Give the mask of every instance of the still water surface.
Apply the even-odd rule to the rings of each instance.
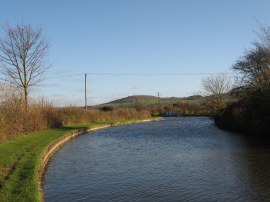
[[[228,133],[217,128],[213,125],[213,121],[206,117],[182,117],[178,118],[168,118],[158,121],[115,127],[89,133],[78,137],[67,144],[52,158],[46,174],[44,187],[45,193],[45,201],[157,201],[270,201],[270,149],[246,138],[238,134]]]

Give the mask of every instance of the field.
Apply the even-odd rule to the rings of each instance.
[[[147,107],[158,106],[156,105],[165,106],[174,106],[179,105],[182,103],[191,104],[189,105],[206,103],[208,102],[207,97],[196,95],[188,97],[177,97],[159,98],[155,96],[143,95],[134,95],[136,96],[131,96],[116,100],[105,104],[95,106],[98,108],[106,106],[120,107],[125,108]]]

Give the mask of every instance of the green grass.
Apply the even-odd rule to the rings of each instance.
[[[106,104],[102,104],[95,107],[111,106],[123,108],[133,108],[139,105],[145,107],[157,106],[158,104],[158,98],[154,96],[129,96],[131,97],[124,98],[110,102]],[[171,106],[172,102],[172,100],[174,104],[178,104],[182,102],[189,104],[199,104],[207,102],[209,102],[207,98],[208,97],[197,97],[192,99],[192,98],[189,97],[185,98],[172,97],[174,98],[160,98],[159,103],[160,101],[160,105],[165,106]]]
[[[67,128],[54,129],[43,131],[38,132],[3,143],[0,144],[0,195],[1,201],[40,201],[39,183],[38,174],[39,165],[43,151],[52,143],[59,138],[69,133],[74,132],[78,128],[72,127],[65,127]]]
[[[26,136],[23,136],[7,142],[0,143],[0,201],[21,201],[19,202],[27,201],[25,202],[34,201],[42,201],[42,197],[39,188],[40,188],[39,175],[40,162],[44,151],[54,142],[60,138],[71,133],[73,133],[82,128],[88,128],[110,124],[115,124],[112,122],[105,122],[101,123],[86,123],[70,125],[62,128],[46,130],[33,133]],[[122,120],[116,122],[122,124],[139,121],[139,120]]]
[[[39,201],[40,196],[39,195],[38,173],[39,163],[43,150],[51,143],[68,132],[69,132],[69,129],[64,128],[60,129],[57,129],[42,131],[18,138],[14,140],[3,143],[0,144],[0,185],[1,183],[0,196],[1,200],[6,201]]]

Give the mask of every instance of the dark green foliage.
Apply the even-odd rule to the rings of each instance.
[[[114,106],[106,105],[108,106],[103,106],[99,108],[101,111],[112,111],[116,109],[116,107]]]
[[[262,32],[258,34],[260,42],[254,42],[254,48],[246,52],[244,56],[239,59],[231,68],[239,74],[240,82],[236,88],[232,92],[235,102],[231,104],[226,108],[215,115],[215,122],[219,127],[230,130],[245,133],[257,138],[260,137],[270,139],[270,45],[270,28],[265,26],[260,25],[260,30]]]
[[[238,132],[242,132],[254,136],[270,136],[270,89],[269,88],[265,89],[257,89],[248,93],[245,97],[238,101],[228,106],[227,108],[215,115],[215,121],[218,126],[222,128]]]

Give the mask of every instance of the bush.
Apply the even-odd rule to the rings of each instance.
[[[36,131],[49,128],[60,127],[62,126],[62,119],[60,115],[59,117],[58,109],[47,103],[41,102],[37,103],[33,103],[28,106],[27,113],[24,108],[24,104],[22,100],[16,97],[13,97],[8,99],[4,102],[0,104],[0,139],[1,141],[14,138],[20,135],[24,135]]]
[[[92,122],[110,122],[123,120],[140,119],[146,119],[151,117],[150,112],[146,110],[126,109],[116,108],[112,110],[101,110],[91,109],[87,111],[81,108],[73,107],[58,108],[49,103],[45,101],[37,102],[33,102],[29,104],[27,112],[25,110],[23,101],[17,97],[14,96],[6,100],[0,104],[0,141],[2,141],[15,138],[15,137],[28,134],[32,132],[41,130],[45,129],[61,127],[65,124],[87,123]]]
[[[238,101],[229,105],[227,108],[217,114],[214,118],[216,123],[219,127],[233,131],[245,133],[254,136],[258,135],[270,137],[270,125],[269,127],[270,119],[270,91],[267,87],[267,89],[258,89],[251,91],[243,97]]]

